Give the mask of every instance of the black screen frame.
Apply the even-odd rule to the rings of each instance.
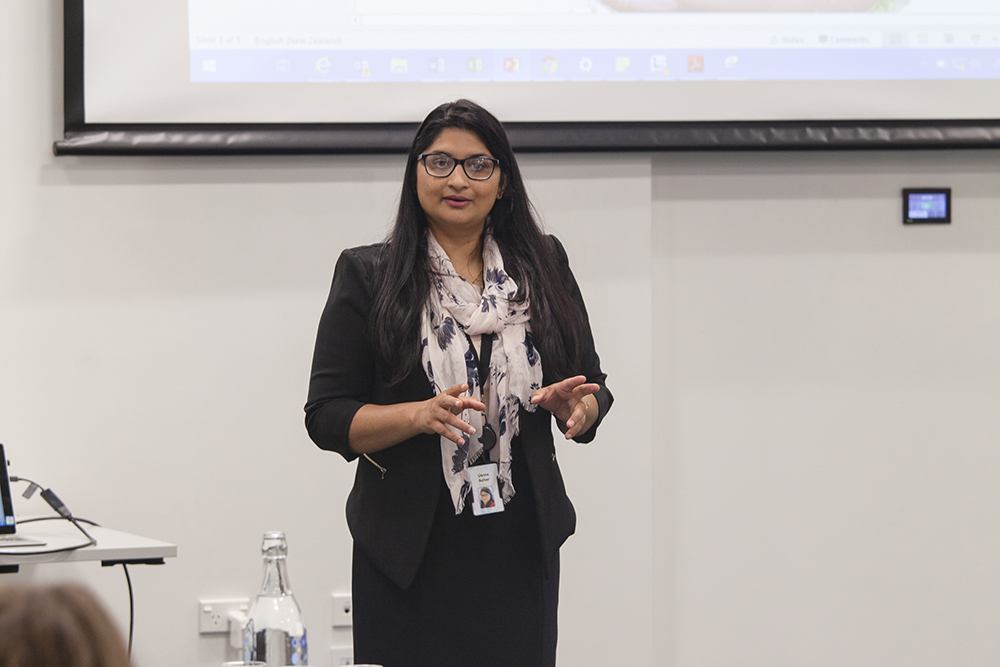
[[[818,121],[636,122],[518,122],[504,124],[513,148],[520,152],[766,151],[789,150],[868,150],[987,149],[1000,147],[1000,119],[943,119],[926,121],[896,120]],[[93,124],[86,122],[84,91],[84,0],[64,0],[64,137],[53,144],[54,155],[294,155],[317,154],[401,154],[407,152],[418,123],[221,124]]]
[[[9,516],[14,518],[13,505],[7,468],[7,461],[3,445],[0,443],[0,505],[2,505],[3,515],[4,520]],[[6,520],[0,521],[0,535],[8,535],[16,533],[16,518],[13,524],[7,525]]]

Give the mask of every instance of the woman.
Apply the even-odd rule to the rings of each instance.
[[[124,642],[104,608],[88,590],[78,585],[43,585],[6,584],[0,587],[0,667],[129,667],[129,660]]]
[[[594,347],[583,301],[561,244],[538,229],[512,151],[499,121],[480,106],[464,99],[435,108],[420,126],[409,152],[396,221],[387,243],[345,250],[337,264],[330,296],[319,325],[305,423],[316,445],[352,459],[361,456],[346,512],[353,539],[354,660],[388,667],[489,665],[526,667],[554,665],[560,546],[575,529],[575,516],[557,465],[551,427],[553,414],[566,438],[588,443],[612,402]],[[480,514],[476,488],[498,489],[501,502]],[[487,600],[498,611],[485,628],[477,612]]]

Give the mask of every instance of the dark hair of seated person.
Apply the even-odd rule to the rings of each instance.
[[[129,667],[130,662],[123,639],[103,606],[89,590],[77,584],[37,585],[13,584],[0,584],[0,667]]]

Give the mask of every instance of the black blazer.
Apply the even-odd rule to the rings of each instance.
[[[374,267],[381,245],[345,249],[338,260],[328,301],[321,318],[315,348],[305,421],[310,437],[320,448],[338,452],[349,461],[359,457],[347,445],[351,421],[360,407],[368,403],[384,405],[431,399],[432,387],[419,363],[402,382],[392,386],[385,384],[367,335]],[[369,456],[385,469],[385,474],[364,458],[358,464],[355,481],[347,503],[347,522],[356,544],[386,576],[404,589],[410,585],[422,561],[442,487],[440,435],[422,434]],[[547,562],[575,529],[576,513],[567,495],[556,459],[551,427],[551,413],[540,408],[533,413],[520,411],[520,437],[535,496],[542,549]],[[596,354],[582,297],[561,244],[553,237],[549,237],[555,245],[565,281],[588,322],[585,338],[589,352],[581,374],[602,386],[596,397],[599,408],[598,422],[576,441],[589,443],[613,400]],[[546,385],[554,380],[544,372],[543,358],[543,380]]]

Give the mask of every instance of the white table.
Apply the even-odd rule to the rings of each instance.
[[[18,535],[46,542],[45,546],[35,547],[18,547],[0,546],[0,572],[16,572],[21,564],[60,562],[101,561],[102,565],[129,564],[164,564],[164,558],[177,557],[176,545],[115,530],[81,523],[84,528],[97,541],[95,545],[79,549],[57,553],[37,553],[84,543],[87,541],[84,535],[67,520],[52,520],[23,523],[18,524]]]

